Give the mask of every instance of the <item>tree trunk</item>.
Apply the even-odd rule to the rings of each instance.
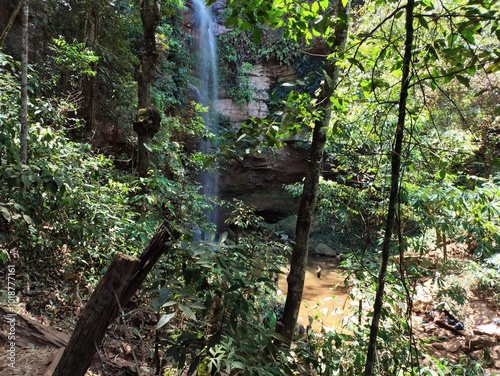
[[[160,20],[160,7],[159,0],[141,0],[141,17],[144,35],[144,52],[141,59],[141,64],[138,76],[138,104],[139,110],[149,108],[151,104],[150,88],[156,69],[158,58],[158,53],[156,47],[156,42],[155,33]],[[138,133],[137,162],[137,174],[142,177],[146,176],[149,165],[149,151],[147,145],[151,142],[153,135],[147,132]]]
[[[442,232],[436,227],[436,244],[438,245],[442,244],[443,240]]]
[[[151,105],[150,92],[151,83],[154,76],[158,58],[158,53],[156,47],[156,39],[155,35],[157,27],[160,21],[160,0],[140,0],[141,12],[141,18],[144,36],[144,51],[141,60],[141,65],[138,80],[138,102],[139,108],[145,108]]]
[[[483,121],[480,127],[481,131],[481,144],[479,150],[480,156],[481,154],[483,158],[484,172],[484,178],[489,179],[491,175],[492,170],[493,154],[494,149],[495,151],[495,146],[490,140],[488,133],[490,125],[493,125],[496,119],[492,117],[490,121]]]
[[[287,280],[288,284],[287,295],[282,320],[277,329],[283,336],[287,345],[291,345],[293,338],[301,302],[305,278],[310,230],[321,172],[324,149],[326,141],[326,129],[329,125],[331,117],[331,105],[330,99],[337,85],[339,70],[335,60],[330,60],[325,69],[325,75],[318,101],[320,110],[323,114],[322,118],[316,121],[314,125],[313,135],[308,164],[303,190],[300,200],[295,233],[295,244],[292,252],[290,270]],[[350,2],[345,8],[340,0],[335,3],[337,10],[336,14],[339,18],[335,32],[335,41],[332,47],[333,51],[339,54],[343,51],[347,38],[349,10]]]
[[[16,8],[9,19],[9,20],[0,37],[0,48],[2,47],[9,32],[12,27],[17,16],[22,7],[25,0],[19,0],[18,6]]]
[[[119,307],[124,307],[139,288],[161,255],[169,248],[166,243],[169,239],[174,240],[179,234],[172,234],[168,229],[165,221],[159,228],[151,241],[139,258],[128,256],[118,253],[114,258],[86,305],[77,323],[62,357],[54,372],[54,376],[84,376],[105,334],[107,327],[119,315]]]
[[[97,90],[98,75],[97,62],[91,63],[91,67],[96,73],[96,75],[87,77],[85,84],[86,97],[88,98],[87,109],[88,111],[86,124],[88,133],[92,136],[96,131],[96,118]],[[90,30],[87,44],[95,51],[98,43],[100,20],[99,4],[95,4],[91,11]]]
[[[147,134],[138,134],[137,160],[137,175],[141,177],[147,177],[147,172],[149,168],[149,153],[148,146],[151,141],[151,137]]]
[[[29,14],[29,0],[21,0],[24,1],[22,15],[22,46],[21,57],[22,61],[21,74],[21,100],[20,129],[20,162],[23,164],[27,164],[28,160],[28,129],[27,110],[28,102],[27,79],[28,63],[29,41],[29,24],[28,20]]]
[[[408,0],[406,7],[406,31],[405,46],[403,60],[403,68],[401,89],[399,101],[397,129],[396,129],[394,147],[392,151],[391,170],[391,180],[389,204],[386,222],[384,238],[382,249],[382,258],[377,281],[378,282],[375,299],[369,339],[367,356],[365,365],[364,376],[372,376],[375,360],[378,331],[382,308],[386,274],[390,253],[392,235],[396,217],[396,211],[399,200],[399,186],[402,148],[405,124],[406,106],[410,81],[410,67],[412,56],[413,40],[414,0]]]
[[[149,145],[152,139],[159,129],[161,121],[161,114],[155,107],[149,107],[144,109],[139,109],[136,120],[133,124],[133,129],[138,135],[138,150],[137,171],[139,176],[146,177],[149,165],[149,150],[147,145]]]
[[[68,335],[48,326],[43,325],[32,319],[13,312],[8,311],[0,306],[0,320],[2,323],[9,322],[9,317],[15,317],[15,336],[16,334],[15,346],[22,348],[29,348],[34,346],[36,348],[50,347],[63,348],[67,345],[69,339]],[[8,332],[0,332],[0,343],[7,344],[10,342]]]

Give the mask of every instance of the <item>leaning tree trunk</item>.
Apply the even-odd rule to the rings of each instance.
[[[141,64],[138,75],[138,110],[150,108],[151,104],[151,98],[150,89],[157,65],[158,60],[158,56],[155,33],[160,20],[160,0],[140,0],[141,12],[141,17],[144,35],[144,51],[141,60]],[[137,128],[134,125],[134,129],[138,134],[137,159],[136,170],[138,175],[142,177],[147,175],[149,164],[149,153],[148,146],[155,135],[148,130],[141,127]]]
[[[179,234],[170,231],[165,221],[159,228],[143,253],[137,258],[118,253],[113,260],[89,299],[77,323],[60,361],[55,370],[53,376],[83,376],[89,367],[110,323],[119,315],[119,307],[124,307],[139,288],[161,255],[171,248],[168,242],[175,240]]]
[[[391,240],[396,218],[396,211],[399,199],[399,186],[402,148],[404,132],[406,111],[406,106],[410,81],[410,66],[412,57],[413,39],[414,30],[413,26],[414,14],[414,0],[408,0],[406,7],[406,32],[401,89],[399,101],[398,120],[396,129],[394,147],[392,151],[391,172],[391,180],[389,204],[386,221],[384,239],[382,249],[382,258],[377,281],[377,287],[369,338],[368,349],[364,372],[364,376],[371,376],[373,372],[376,354],[376,348],[379,325],[383,303],[383,299],[386,275],[392,241]]]
[[[337,84],[340,69],[335,60],[330,60],[325,70],[325,75],[318,101],[323,117],[315,122],[307,170],[302,194],[300,200],[295,233],[295,243],[290,262],[290,270],[287,280],[288,284],[287,295],[282,320],[277,329],[283,336],[287,345],[291,345],[297,321],[301,303],[306,271],[309,238],[312,218],[314,210],[321,171],[324,149],[326,142],[326,129],[329,125],[331,118],[331,105],[330,98],[333,94]],[[345,8],[339,0],[336,2],[338,21],[335,32],[335,41],[332,47],[334,53],[341,54],[346,43],[348,27],[349,2]]]

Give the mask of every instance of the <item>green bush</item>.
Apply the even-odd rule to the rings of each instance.
[[[157,328],[161,327],[160,344],[165,348],[165,358],[174,362],[179,370],[187,366],[190,372],[196,370],[200,375],[209,374],[220,374],[229,369],[246,374],[254,374],[258,370],[268,375],[280,375],[283,364],[276,359],[279,355],[278,350],[274,345],[276,317],[273,318],[273,308],[276,303],[276,287],[272,278],[286,263],[286,247],[277,243],[262,243],[256,238],[243,237],[239,245],[232,244],[223,234],[217,243],[192,242],[186,241],[182,242],[175,255],[162,264],[163,278],[157,281],[160,293],[152,307],[162,312]]]

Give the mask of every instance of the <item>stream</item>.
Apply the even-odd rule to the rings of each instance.
[[[329,257],[325,257],[310,255],[308,258],[303,295],[298,320],[298,324],[302,324],[305,328],[309,323],[308,315],[315,318],[312,325],[313,330],[320,332],[322,329],[327,330],[333,328],[340,333],[342,320],[349,314],[349,304],[347,290],[344,285],[344,278],[341,270],[337,267],[338,261]],[[280,274],[278,284],[278,294],[282,294],[286,295],[287,289],[286,274]],[[316,269],[319,264],[322,269],[320,279],[316,274]]]

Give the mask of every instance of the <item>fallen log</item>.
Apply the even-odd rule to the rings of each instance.
[[[15,330],[16,338],[15,342],[17,347],[32,348],[37,348],[46,346],[58,348],[64,348],[67,344],[70,337],[66,334],[58,331],[53,328],[41,324],[34,320],[19,314],[14,314],[0,307],[1,328],[0,333],[0,345],[4,346],[8,339],[8,334],[6,318],[13,315],[15,318]]]
[[[159,227],[149,244],[138,258],[129,256],[119,253],[115,256],[90,298],[81,314],[66,348],[53,374],[55,376],[84,376],[105,334],[107,327],[119,315],[119,307],[125,307],[135,293],[139,288],[161,255],[171,248],[171,243],[166,244],[169,240],[173,241],[180,235],[168,227],[165,220]]]

